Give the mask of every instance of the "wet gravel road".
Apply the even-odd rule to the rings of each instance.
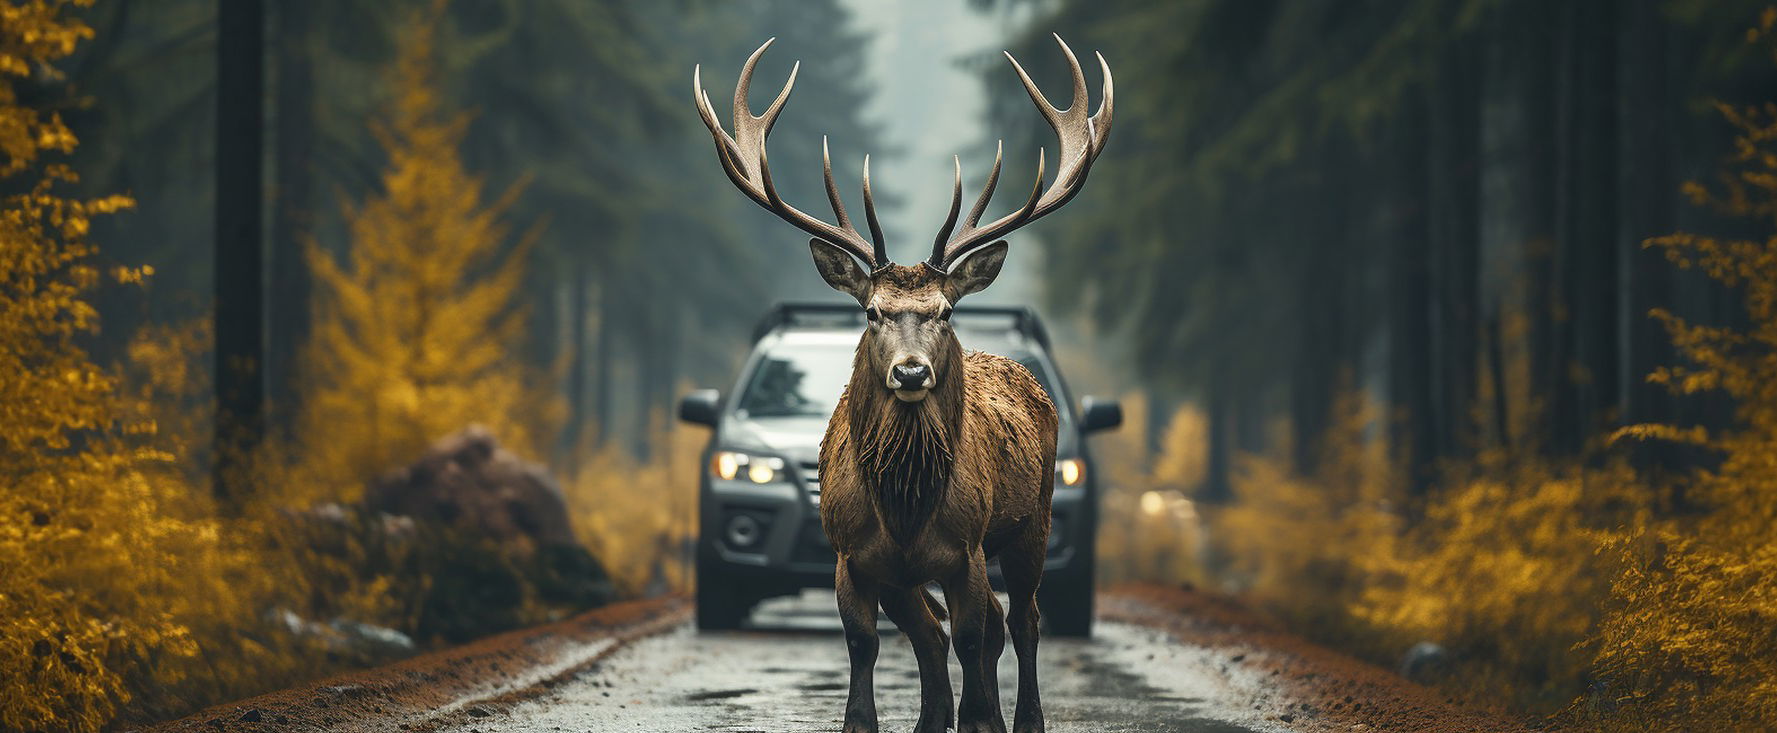
[[[701,634],[685,626],[633,642],[563,680],[539,696],[487,715],[458,721],[444,729],[463,733],[499,731],[712,731],[745,732],[838,731],[848,682],[845,656],[831,594],[811,592],[801,597],[770,602],[755,613],[750,631]],[[1238,733],[1289,730],[1257,717],[1213,670],[1215,651],[1182,644],[1161,631],[1101,621],[1092,640],[1044,638],[1038,657],[1049,731]],[[885,632],[876,676],[877,702],[883,731],[911,730],[917,716],[918,681],[915,660],[904,638]],[[1009,647],[1001,661],[1002,702],[1009,717],[1015,694],[1015,658]],[[952,686],[961,674],[952,658]]]

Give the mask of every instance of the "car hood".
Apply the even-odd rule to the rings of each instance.
[[[814,463],[818,461],[820,444],[829,423],[827,417],[786,417],[759,419],[733,419],[724,424],[723,445],[727,447],[741,450],[752,449],[780,455],[793,463]]]

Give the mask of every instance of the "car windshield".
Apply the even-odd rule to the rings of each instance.
[[[849,380],[855,345],[850,343],[801,343],[777,344],[763,355],[753,371],[736,408],[740,417],[754,419],[802,417],[829,417]],[[1029,370],[1052,399],[1056,398],[1049,371],[1034,354],[1019,350],[1010,355]]]
[[[855,344],[802,344],[780,345],[762,356],[742,394],[737,410],[740,415],[748,418],[829,417],[849,380]]]

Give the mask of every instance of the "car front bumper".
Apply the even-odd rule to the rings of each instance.
[[[706,478],[700,509],[700,549],[704,567],[718,570],[762,597],[798,592],[801,588],[832,587],[836,557],[821,527],[818,506],[818,493],[807,490],[802,483],[779,482],[764,484]],[[1052,532],[1045,567],[1046,574],[1078,570],[1081,558],[1090,556],[1079,549],[1094,538],[1093,515],[1089,489],[1057,487],[1052,504]],[[990,561],[990,572],[998,586],[997,562]],[[754,532],[740,532],[736,524],[757,526]]]

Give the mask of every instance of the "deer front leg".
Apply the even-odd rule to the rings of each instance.
[[[872,578],[853,576],[846,557],[840,557],[836,565],[836,596],[850,661],[850,684],[842,733],[877,733],[877,716],[874,704],[873,671],[879,648],[879,640],[876,628],[878,585]]]
[[[883,588],[881,596],[881,607],[909,641],[916,655],[921,682],[921,706],[919,718],[914,729],[915,733],[944,733],[954,727],[953,694],[949,679],[948,650],[949,640],[934,613],[936,601],[922,588],[911,589]]]
[[[957,733],[1005,733],[1006,727],[998,704],[997,661],[1004,642],[1003,621],[987,578],[985,558],[981,550],[975,547],[965,569],[943,584],[951,615],[954,646],[963,670],[963,682],[957,717]]]

